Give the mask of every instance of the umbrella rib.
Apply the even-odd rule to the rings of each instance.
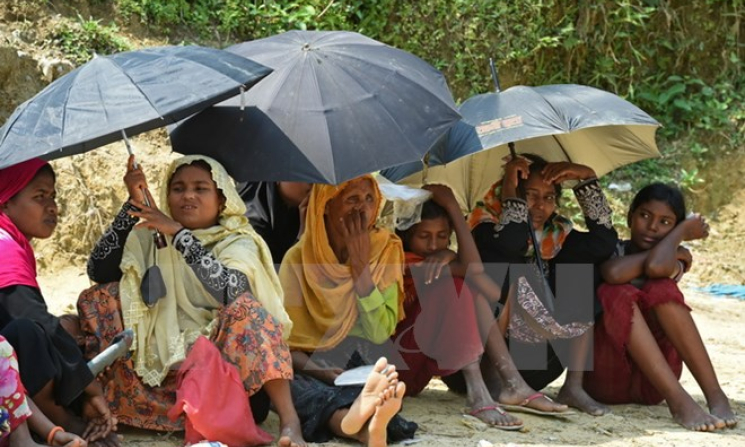
[[[142,97],[146,99],[147,103],[151,105],[152,109],[156,111],[157,115],[162,119],[163,117],[159,111],[154,107],[147,94],[143,91],[135,80],[118,64],[114,60],[110,58],[106,58],[106,60],[116,67],[131,83],[140,93]]]
[[[553,135],[554,139],[566,158],[569,162],[573,162],[569,154],[559,139],[554,136]]]
[[[409,147],[413,146],[413,143],[410,139],[408,134],[404,131],[400,125],[398,120],[393,117],[387,108],[381,107],[385,114],[390,120],[394,125],[401,135],[404,135]],[[347,65],[340,64],[339,66],[343,72],[347,74],[350,79],[355,81],[362,91],[366,91],[363,87],[352,74],[348,69]],[[395,75],[399,74],[399,70],[394,70],[393,73]],[[338,173],[335,171],[335,177],[338,177]],[[323,94],[322,93],[319,88],[319,93]],[[418,83],[414,85],[419,86]],[[336,166],[336,163],[333,165]]]
[[[62,110],[60,135],[59,148],[56,149],[62,151],[63,147],[63,143],[62,138],[64,136],[65,126],[65,122],[67,114],[67,109],[66,105],[68,102],[72,86],[76,80],[82,70],[82,66],[81,69],[77,70],[74,76],[71,76],[70,83],[70,88],[66,89],[64,101],[62,103]],[[40,120],[37,125],[41,124]]]

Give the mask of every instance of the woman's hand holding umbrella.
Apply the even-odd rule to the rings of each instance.
[[[135,165],[135,159],[134,155],[130,155],[128,160],[127,169],[124,179],[124,182],[128,191],[130,199],[139,202],[145,202],[145,197],[143,191],[148,190],[147,180],[140,164]]]
[[[138,211],[130,210],[129,214],[144,220],[136,225],[135,228],[147,228],[152,230],[156,230],[166,235],[173,236],[184,227],[179,223],[168,216],[158,209],[149,191],[145,188],[144,194],[151,206],[149,206],[142,202],[133,200],[132,204],[141,210]]]
[[[504,158],[508,161],[507,162],[504,167],[504,179],[502,183],[502,199],[518,197],[517,189],[518,189],[519,180],[527,180],[529,175],[529,169],[530,161],[523,157],[515,157],[509,156]]]

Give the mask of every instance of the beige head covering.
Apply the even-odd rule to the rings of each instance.
[[[208,335],[215,324],[220,304],[204,287],[178,251],[170,244],[165,248],[155,251],[151,231],[144,229],[131,231],[126,243],[121,264],[123,275],[120,285],[121,302],[125,326],[133,328],[136,335],[133,343],[135,371],[147,385],[158,386],[172,365],[183,360],[189,348],[199,335]],[[274,269],[270,252],[264,241],[253,229],[244,215],[246,208],[227,172],[217,161],[205,156],[191,155],[174,160],[166,172],[166,181],[160,195],[161,210],[168,215],[168,181],[179,167],[201,159],[210,165],[213,179],[226,198],[225,208],[220,214],[218,224],[209,228],[193,230],[194,234],[209,251],[225,266],[242,272],[248,277],[254,294],[268,312],[282,324],[284,338],[288,338],[292,324],[283,306],[283,293]],[[142,299],[140,289],[142,278],[147,268],[156,263],[161,269],[168,293],[153,308],[147,308]]]

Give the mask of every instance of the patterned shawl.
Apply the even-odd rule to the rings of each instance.
[[[546,222],[541,232],[536,232],[536,236],[541,248],[541,253],[542,259],[552,259],[558,254],[566,238],[573,228],[572,222],[567,218],[556,213],[553,213]],[[495,224],[499,223],[502,211],[501,195],[502,179],[493,184],[482,200],[478,201],[468,218],[468,222],[471,229],[482,223],[486,222]],[[524,256],[533,256],[534,252],[531,239],[528,239],[528,250]]]

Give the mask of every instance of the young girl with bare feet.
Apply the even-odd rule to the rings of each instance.
[[[605,282],[597,291],[605,313],[595,327],[595,369],[585,375],[585,389],[598,400],[610,404],[635,403],[653,405],[665,400],[675,421],[690,430],[709,431],[737,425],[737,419],[718,381],[712,364],[677,282],[691,267],[692,255],[680,242],[706,238],[710,228],[703,217],[695,214],[687,217],[683,195],[679,189],[656,182],[639,191],[631,204],[627,219],[630,231],[630,240],[619,242],[615,256],[604,263],[601,270]],[[684,362],[700,386],[708,403],[709,413],[703,410],[683,388],[679,381]]]
[[[422,391],[433,376],[448,376],[460,370],[465,380],[468,407],[465,412],[492,426],[505,430],[520,430],[523,425],[520,420],[508,414],[493,400],[481,374],[480,363],[484,348],[476,313],[490,313],[488,304],[475,302],[483,298],[472,295],[470,287],[464,283],[466,275],[472,277],[482,271],[479,255],[459,206],[451,190],[443,185],[428,185],[424,187],[432,193],[432,199],[424,204],[420,222],[400,234],[403,241],[407,264],[404,282],[406,298],[404,305],[405,319],[399,322],[392,338],[407,366],[399,371],[400,378],[407,384],[407,394],[415,395]],[[457,237],[458,252],[452,252],[448,247],[453,229]]]
[[[62,327],[58,318],[49,312],[36,279],[36,266],[31,239],[50,237],[57,225],[58,209],[56,204],[55,175],[50,165],[38,158],[0,170],[0,251],[3,255],[3,261],[0,265],[0,325],[4,336],[14,348],[20,365],[21,380],[30,397],[45,415],[55,424],[84,438],[94,446],[116,446],[120,444],[115,432],[116,420],[111,414],[99,383],[95,380],[75,341]]]

